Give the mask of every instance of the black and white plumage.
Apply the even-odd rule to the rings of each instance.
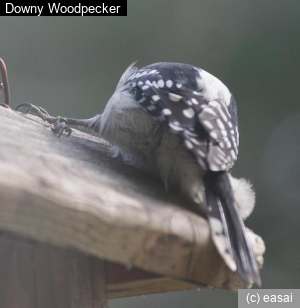
[[[198,69],[190,65],[173,63],[158,63],[146,67],[135,72],[125,82],[131,86],[130,92],[132,92],[136,101],[148,111],[154,118],[167,123],[172,132],[181,135],[187,148],[192,152],[203,169],[213,171],[227,171],[232,167],[237,157],[239,139],[237,121],[236,103],[229,91],[219,80],[203,70]]]
[[[229,172],[237,158],[239,139],[236,102],[227,87],[217,78],[203,70],[188,64],[170,63],[156,63],[140,69],[130,66],[122,76],[113,95],[107,104],[103,113],[90,119],[82,120],[59,118],[61,125],[55,125],[55,130],[61,133],[66,129],[66,123],[89,127],[113,145],[113,154],[120,154],[126,162],[161,177],[166,189],[176,189],[187,198],[196,202],[207,215],[213,240],[222,258],[230,269],[237,272],[246,282],[261,285],[259,272],[243,221],[254,210],[255,196],[251,186],[246,180],[233,178]],[[40,108],[24,103],[16,108],[26,107],[32,109],[44,119],[52,123],[57,123],[57,118],[51,117]]]
[[[140,69],[130,66],[123,75],[114,94],[108,103],[103,113],[90,120],[89,125],[98,131],[101,136],[111,142],[115,149],[127,162],[156,174],[162,178],[166,188],[177,188],[186,197],[198,203],[200,207],[206,209],[213,240],[221,256],[232,271],[237,271],[245,281],[261,285],[259,272],[242,218],[246,218],[254,208],[254,193],[249,183],[243,179],[235,179],[228,172],[233,166],[238,154],[239,135],[236,102],[226,86],[217,78],[205,71],[188,64],[170,63],[156,63]]]

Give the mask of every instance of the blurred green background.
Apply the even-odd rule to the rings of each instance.
[[[256,209],[246,224],[263,237],[266,243],[265,265],[262,272],[263,288],[300,288],[300,99],[300,0],[190,0],[184,1],[128,0],[128,17],[0,17],[0,55],[6,62],[9,74],[13,106],[26,101],[44,107],[50,114],[82,118],[101,113],[125,68],[136,59],[141,66],[161,61],[185,62],[203,68],[219,78],[228,86],[238,102],[241,139],[239,159],[233,170],[235,176],[246,177],[253,182],[257,195]],[[237,307],[237,295],[219,290],[202,290],[116,300],[110,301],[110,308],[141,307],[188,307]]]

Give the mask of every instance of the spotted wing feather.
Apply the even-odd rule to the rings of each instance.
[[[238,131],[237,126],[236,103],[226,87],[211,75],[187,65],[173,64],[155,64],[137,71],[128,80],[131,86],[131,91],[137,102],[147,110],[154,118],[167,124],[171,131],[181,136],[186,146],[194,155],[201,167],[206,171],[205,184],[206,203],[208,207],[208,217],[214,243],[229,268],[233,271],[237,270],[244,279],[249,282],[254,281],[259,285],[260,279],[251,248],[247,239],[245,228],[236,208],[231,186],[226,172],[233,166],[238,154]],[[219,86],[223,89],[225,93],[219,93]],[[206,79],[206,84],[201,78],[201,73]],[[222,98],[227,97],[226,104]],[[197,77],[195,71],[200,72]],[[206,90],[206,96],[202,90]],[[216,93],[220,94],[213,98]],[[200,75],[200,83],[198,79]]]
[[[232,123],[231,115],[228,111],[227,107],[220,101],[211,101],[204,107],[202,112],[198,114],[198,119],[205,129],[211,140],[207,158],[207,162],[211,171],[225,171],[231,169],[238,155],[238,134],[237,127]]]
[[[237,132],[231,120],[231,116],[226,107],[223,103],[218,101],[206,102],[198,91],[188,89],[184,84],[178,89],[173,83],[169,88],[167,82],[160,83],[159,75],[146,73],[144,71],[139,75],[135,74],[134,91],[137,100],[152,116],[161,121],[165,121],[173,132],[181,135],[187,148],[194,154],[198,162],[204,170],[219,171],[228,170],[232,167],[237,156]]]

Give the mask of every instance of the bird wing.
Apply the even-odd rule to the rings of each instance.
[[[208,102],[204,100],[200,93],[186,88],[176,91],[176,89],[169,89],[157,87],[150,82],[149,84],[137,85],[136,90],[139,104],[145,108],[152,116],[161,121],[166,122],[169,127],[173,132],[182,136],[186,146],[195,156],[200,165],[204,170],[219,171],[229,170],[233,165],[237,158],[238,150],[238,130],[231,118],[231,115],[225,104],[218,100]]]

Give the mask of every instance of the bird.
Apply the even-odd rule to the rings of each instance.
[[[88,119],[74,119],[59,117],[52,117],[42,108],[26,103],[20,104],[17,108],[27,107],[45,120],[55,125],[53,129],[60,137],[65,130],[69,135],[71,131],[68,125],[78,125],[92,129],[95,133],[110,142],[112,155],[121,157],[127,163],[159,177],[166,190],[178,190],[181,195],[197,204],[207,217],[213,242],[220,255],[230,270],[237,273],[247,283],[261,286],[261,278],[244,222],[253,210],[255,203],[255,193],[250,182],[244,179],[234,178],[230,172],[238,156],[239,138],[237,104],[231,92],[219,79],[206,71],[190,64],[166,62],[159,62],[138,69],[135,62],[125,70],[103,112]]]

